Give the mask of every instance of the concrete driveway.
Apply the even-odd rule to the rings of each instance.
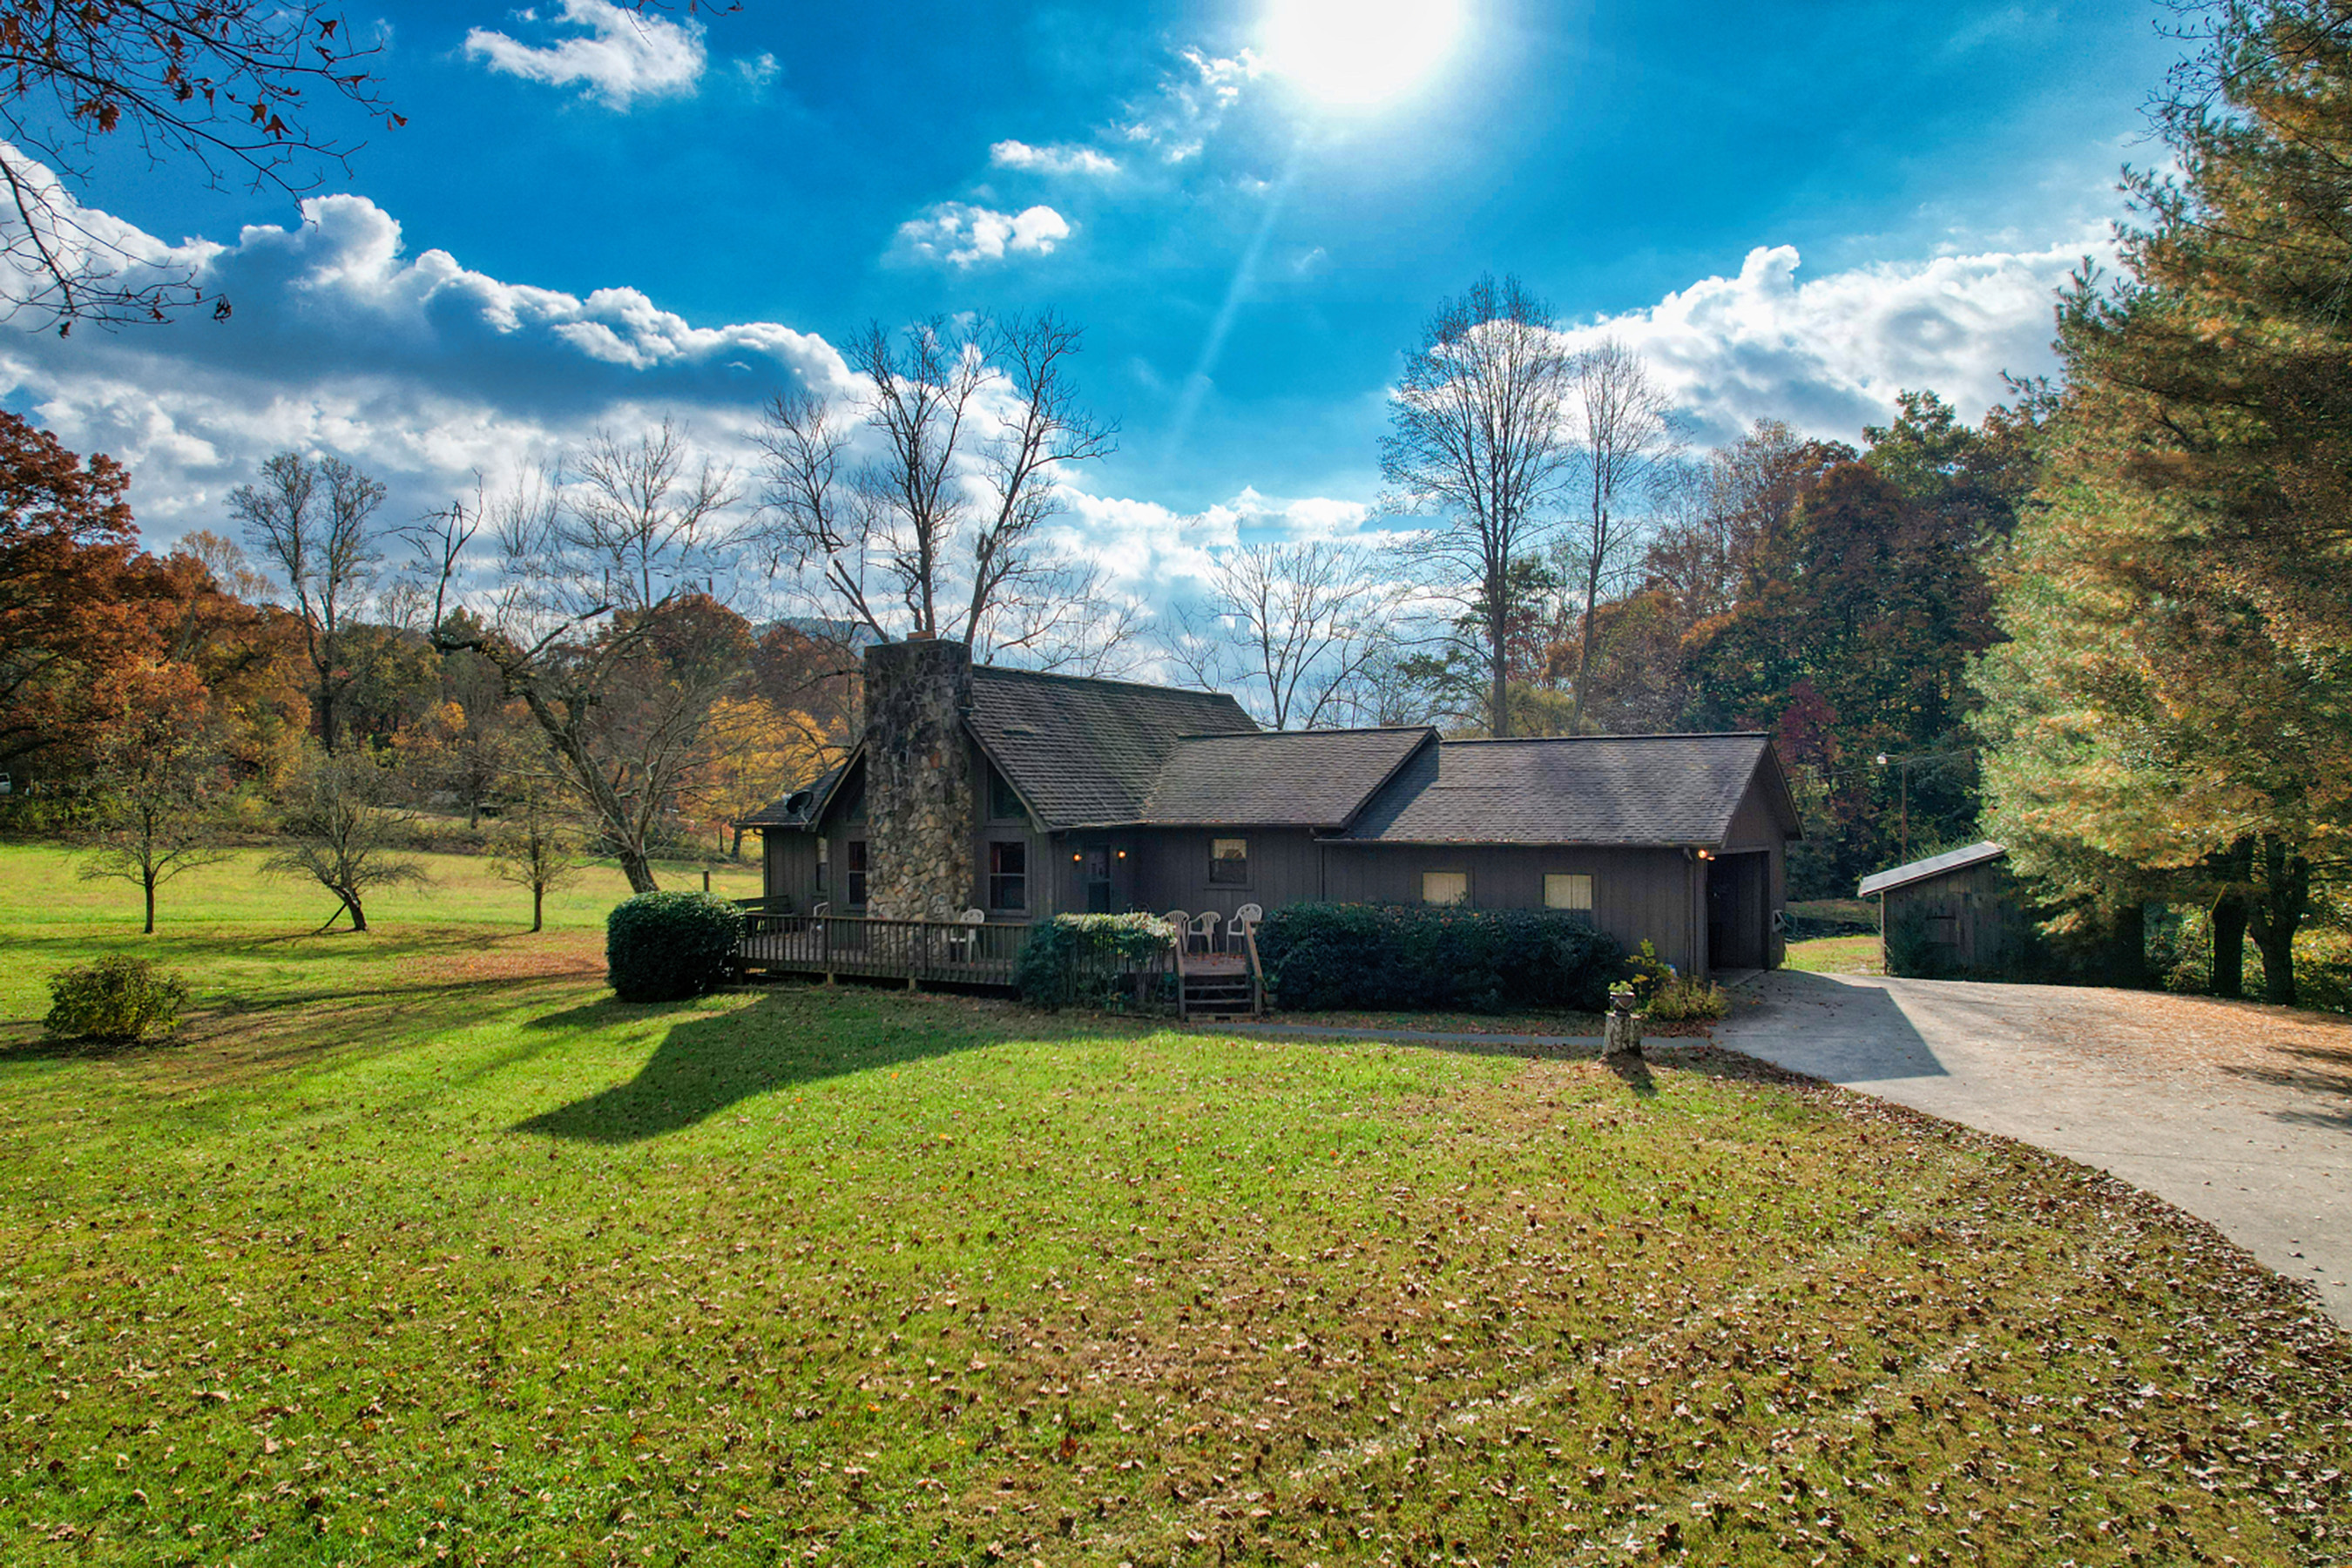
[[[1788,1068],[2096,1165],[2210,1222],[2281,1274],[2314,1284],[2336,1320],[2352,1329],[2352,1022],[2259,1005],[2114,990],[1824,975],[1784,971],[1759,975],[1735,988],[1736,1010],[1717,1033],[1720,1044]]]

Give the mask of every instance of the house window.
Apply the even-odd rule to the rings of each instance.
[[[815,843],[815,866],[814,887],[816,892],[822,897],[829,889],[830,841],[820,835]]]
[[[1211,842],[1211,854],[1208,881],[1213,884],[1246,885],[1249,879],[1247,842],[1245,838],[1213,838]]]
[[[1546,874],[1544,878],[1544,904],[1547,909],[1591,914],[1592,908],[1593,878],[1588,874]]]
[[[863,908],[867,900],[867,841],[861,839],[848,839],[845,843],[846,868],[845,896],[847,904],[853,908]]]
[[[1424,904],[1447,906],[1466,904],[1468,897],[1468,877],[1465,871],[1423,871],[1422,879],[1422,900]]]
[[[1026,844],[1023,842],[992,842],[989,847],[988,902],[992,910],[1020,911],[1026,910],[1025,884]]]
[[[1025,812],[1016,793],[1003,775],[991,768],[989,774],[989,815],[992,820],[1008,821],[1024,819]]]

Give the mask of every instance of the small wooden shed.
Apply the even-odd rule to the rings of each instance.
[[[1925,920],[1929,938],[1949,951],[1948,968],[1964,973],[1996,971],[2011,957],[2024,931],[2024,917],[2016,900],[2003,845],[1987,841],[1902,865],[1862,879],[1858,895],[1881,900],[1881,937],[1914,912]]]

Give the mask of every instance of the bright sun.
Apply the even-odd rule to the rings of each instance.
[[[1439,64],[1454,45],[1463,22],[1461,0],[1270,0],[1264,37],[1270,66],[1326,104],[1367,107],[1407,90]]]

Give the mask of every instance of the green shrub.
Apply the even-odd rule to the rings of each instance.
[[[1122,1011],[1134,998],[1133,964],[1149,963],[1171,947],[1177,933],[1174,925],[1149,913],[1062,915],[1033,928],[1016,965],[1014,984],[1023,1000],[1043,1007],[1084,1006]]]
[[[1955,948],[1935,935],[1926,906],[1916,901],[1902,905],[1888,924],[1885,941],[1885,965],[1889,975],[1910,977],[1935,978],[1947,977],[1957,968]]]
[[[667,1001],[693,996],[713,988],[727,978],[729,960],[743,932],[743,912],[730,901],[707,893],[680,891],[641,894],[618,905],[608,918],[606,948],[610,984],[621,1000],[634,1002]]]
[[[48,981],[53,1003],[44,1026],[53,1037],[115,1041],[136,1040],[151,1031],[166,1034],[175,1027],[191,994],[186,980],[143,959],[116,956],[58,972]]]
[[[1672,965],[1658,957],[1652,941],[1644,938],[1636,952],[1627,957],[1623,963],[1624,976],[1634,991],[1636,1006],[1645,1008],[1663,988],[1675,981],[1677,973]]]
[[[1546,910],[1475,910],[1454,907],[1303,904],[1273,910],[1258,929],[1257,942],[1270,987],[1285,1008],[1464,1008],[1489,1012],[1516,1007],[1553,1007],[1596,1013],[1606,1010],[1609,985],[1618,976],[1625,956],[1620,944],[1580,917]]]
[[[1714,982],[1686,977],[1675,977],[1656,989],[1644,1011],[1646,1017],[1664,1023],[1721,1019],[1730,1011],[1728,994]]]

